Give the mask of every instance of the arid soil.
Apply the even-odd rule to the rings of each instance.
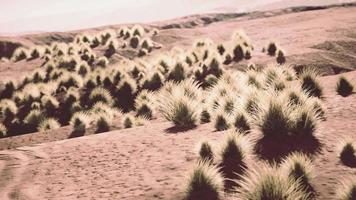
[[[176,132],[168,131],[172,124],[160,118],[152,121],[144,126],[130,129],[125,129],[71,139],[67,139],[71,131],[70,127],[64,127],[48,133],[36,133],[8,138],[0,139],[0,170],[1,174],[0,189],[0,199],[166,199],[172,200],[181,198],[187,173],[197,159],[196,146],[201,139],[218,140],[225,132],[215,132],[212,124],[200,125],[195,129],[184,132]],[[167,27],[154,40],[164,46],[157,53],[168,50],[176,46],[186,48],[197,38],[208,37],[218,42],[227,41],[235,29],[243,29],[249,35],[255,47],[251,61],[261,65],[273,60],[260,52],[271,38],[275,38],[287,54],[287,62],[295,66],[310,65],[316,66],[326,75],[320,79],[325,92],[326,120],[322,121],[317,129],[316,136],[321,145],[320,152],[315,155],[315,178],[312,183],[319,199],[332,200],[336,186],[342,176],[356,175],[356,168],[348,167],[340,163],[337,153],[337,145],[340,139],[347,137],[356,138],[356,94],[345,98],[336,94],[335,87],[339,72],[344,74],[351,82],[356,83],[356,59],[356,7],[335,7],[327,9],[280,14],[276,15],[271,12],[263,13],[262,17],[255,14],[224,19],[213,23],[204,23],[198,15],[174,21],[179,26]],[[23,61],[13,64],[0,62],[0,81],[10,78],[18,79],[41,65],[41,60],[27,62]],[[24,45],[41,44],[55,40],[48,34],[0,38],[0,41],[18,42]],[[59,33],[54,35],[60,39],[73,37],[74,33]],[[166,21],[154,25],[164,27],[174,22]],[[195,23],[192,27],[182,26],[191,20]],[[234,69],[248,63],[239,63],[239,66],[229,66],[232,71]],[[253,158],[251,162],[259,162]]]

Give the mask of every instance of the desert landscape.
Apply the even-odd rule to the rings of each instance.
[[[354,88],[356,83],[356,2],[324,1],[311,4],[291,1],[284,6],[275,2],[247,12],[231,12],[232,8],[224,4],[217,12],[201,13],[178,18],[153,22],[120,24],[66,31],[2,35],[0,42],[0,199],[115,199],[220,200],[305,200],[309,199],[332,200],[356,200],[356,97]]]

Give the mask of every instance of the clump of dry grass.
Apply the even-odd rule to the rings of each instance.
[[[314,177],[314,168],[312,162],[310,158],[304,154],[298,153],[293,153],[290,155],[282,161],[281,168],[281,172],[284,176],[288,177],[293,180],[300,183],[306,190],[310,190],[311,188],[311,181]]]
[[[348,96],[353,93],[353,86],[344,76],[340,76],[342,77],[339,77],[336,87],[336,90],[338,94],[344,97]]]
[[[91,119],[90,115],[84,112],[75,112],[70,121],[70,125],[72,126],[73,130],[74,133],[79,134],[84,134],[89,125],[91,121]]]
[[[300,81],[301,81],[303,90],[310,95],[316,97],[321,98],[323,94],[323,91],[318,80],[318,74],[316,70],[311,68],[307,68],[303,70],[299,77]]]
[[[92,90],[89,96],[89,105],[93,105],[98,102],[102,102],[109,105],[112,105],[114,100],[113,99],[112,95],[109,93],[111,92],[106,89],[101,87],[97,87],[93,90]]]
[[[243,174],[246,168],[246,159],[249,153],[248,144],[249,146],[248,140],[239,132],[230,132],[225,138],[222,142],[218,151],[217,156],[217,161],[218,165],[221,169],[220,170],[225,178],[225,189],[229,190],[236,186],[236,182],[232,180],[240,178],[238,177]]]
[[[137,48],[140,42],[140,38],[137,36],[135,36],[131,38],[130,41],[130,46],[133,48]]]
[[[28,52],[28,50],[22,47],[20,47],[16,49],[11,59],[12,60],[15,62],[17,62],[28,58],[29,57]]]
[[[337,189],[335,199],[338,200],[352,200],[356,199],[356,176],[350,176],[352,177],[343,178],[343,179]]]
[[[37,129],[42,132],[44,132],[60,128],[60,124],[57,119],[53,118],[46,118],[42,120],[39,124]]]
[[[230,120],[229,116],[223,111],[219,111],[221,112],[216,113],[214,117],[214,126],[217,131],[223,131],[229,129],[231,127]]]
[[[342,163],[343,163],[346,165],[352,165],[354,161],[355,163],[356,161],[356,157],[355,152],[356,152],[355,148],[354,143],[351,139],[345,139],[341,141],[339,145],[339,157]]]
[[[199,85],[195,82],[191,80],[186,80],[176,85],[174,84],[169,84],[162,88],[160,92],[158,99],[157,99],[160,111],[167,120],[173,122],[175,126],[180,127],[190,127],[195,126],[198,120],[199,112],[200,94],[200,90]]]
[[[240,182],[239,180],[240,187],[237,188],[237,196],[242,199],[260,200],[264,199],[269,200],[285,199],[283,200],[295,200],[297,199],[302,200],[306,200],[312,198],[309,192],[305,191],[299,182],[284,176],[277,167],[266,164],[263,164],[250,169],[249,169],[244,176],[243,175]]]
[[[208,141],[204,141],[200,143],[199,148],[199,156],[200,160],[204,160],[206,161],[213,162],[214,156],[214,154],[213,149],[211,145]]]
[[[45,117],[42,111],[37,109],[33,109],[35,110],[31,110],[26,116],[24,120],[25,124],[29,125],[31,129],[36,130],[41,122],[44,118]]]
[[[110,127],[112,123],[112,118],[107,114],[102,113],[100,114],[95,118],[97,118],[95,124],[96,122],[96,133],[108,132],[110,129]]]
[[[195,167],[193,171],[189,176],[184,197],[184,200],[195,200],[199,199],[210,200],[219,200],[223,199],[223,178],[218,169],[212,165],[209,164],[209,162],[200,161]]]
[[[123,124],[124,128],[132,128],[135,124],[135,119],[132,115],[128,114],[126,114],[123,119]]]
[[[4,126],[1,122],[0,125],[0,137],[5,137],[7,134],[7,128],[5,126],[5,124]]]

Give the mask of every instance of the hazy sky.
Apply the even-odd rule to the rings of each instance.
[[[274,3],[283,0],[257,0],[253,1],[249,0],[0,0],[0,33],[15,33],[45,31],[62,31],[99,26],[103,25],[138,22],[149,22],[168,19],[197,13],[210,12],[215,10],[241,11],[245,11],[255,7],[260,7],[264,5]],[[327,0],[318,0],[321,1],[329,1]]]

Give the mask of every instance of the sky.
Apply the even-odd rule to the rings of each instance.
[[[15,34],[36,32],[49,31],[65,31],[107,25],[113,24],[130,23],[143,23],[164,20],[193,14],[222,11],[237,12],[248,11],[258,7],[260,8],[266,5],[280,2],[281,0],[181,0],[0,0],[0,34]],[[338,0],[308,0],[311,1],[340,1]],[[300,2],[304,0],[291,0],[296,2]]]

